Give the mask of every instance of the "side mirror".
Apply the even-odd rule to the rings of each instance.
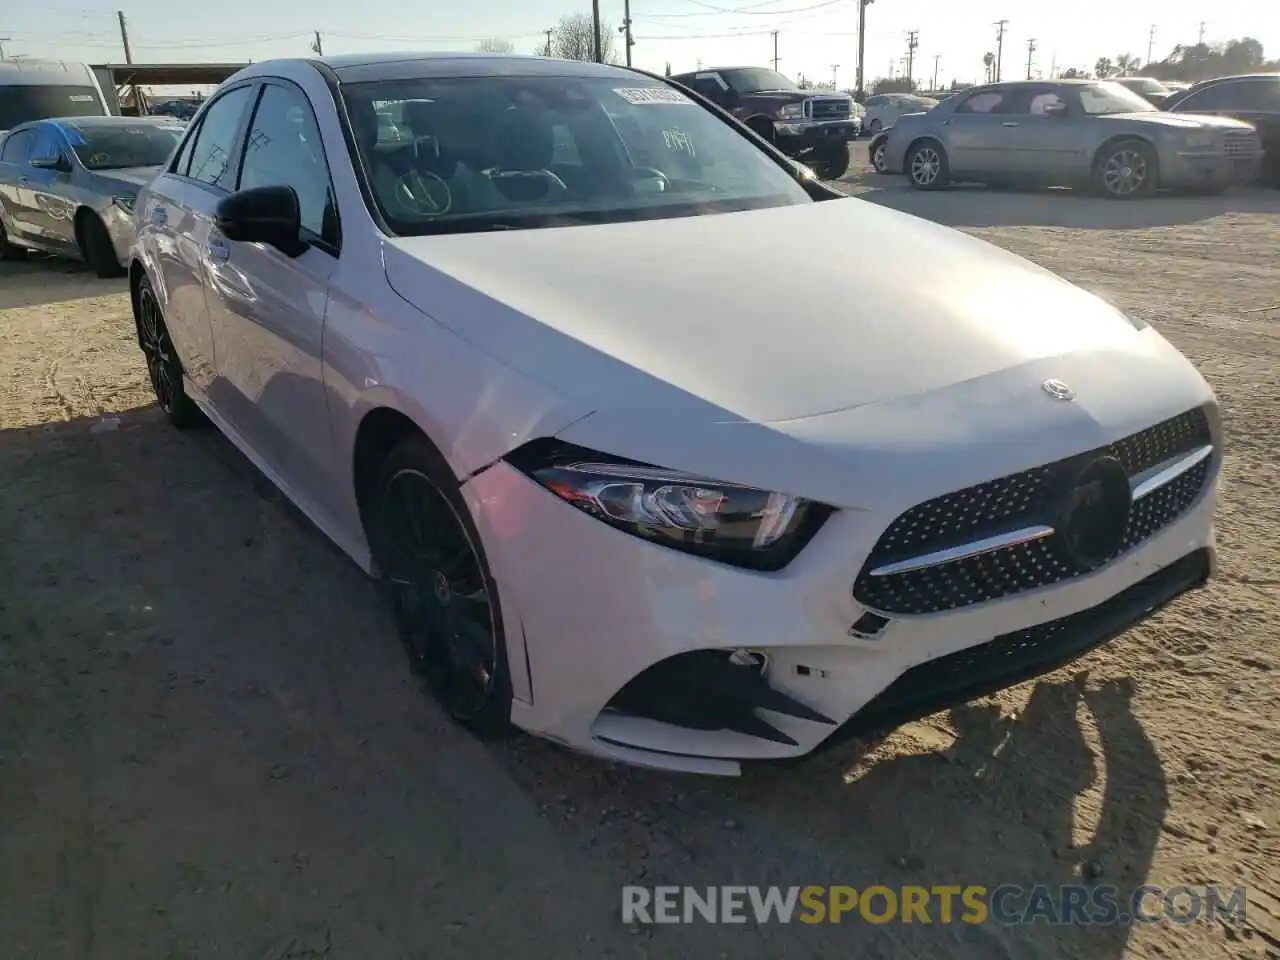
[[[45,156],[32,158],[29,161],[30,166],[39,169],[49,169],[61,171],[65,171],[69,169],[69,164],[61,156]]]
[[[309,246],[300,236],[300,210],[298,196],[292,187],[285,185],[272,185],[245,189],[224,198],[216,205],[214,219],[217,229],[230,240],[239,242],[262,243],[275,247],[287,256],[296,258]]]
[[[1044,114],[1048,117],[1058,119],[1066,117],[1068,113],[1067,105],[1062,103],[1047,104],[1044,109]]]

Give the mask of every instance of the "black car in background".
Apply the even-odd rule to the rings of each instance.
[[[1164,110],[1175,113],[1213,114],[1235,118],[1252,124],[1258,130],[1265,153],[1263,164],[1263,177],[1274,186],[1280,186],[1280,73],[1246,75],[1218,78],[1199,83],[1168,98],[1162,106]]]

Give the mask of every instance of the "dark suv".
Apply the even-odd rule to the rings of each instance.
[[[821,179],[837,179],[845,173],[849,165],[848,141],[856,139],[861,131],[861,120],[852,113],[852,98],[845,94],[802,89],[789,79],[773,70],[755,67],[735,67],[703,70],[672,76],[671,80],[700,94],[720,106],[791,157],[808,164]]]
[[[1162,105],[1162,109],[1175,113],[1210,114],[1230,117],[1250,123],[1257,129],[1265,154],[1263,166],[1264,178],[1274,186],[1280,187],[1280,73],[1224,77],[1205,81],[1170,97]]]

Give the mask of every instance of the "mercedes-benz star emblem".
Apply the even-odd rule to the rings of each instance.
[[[1103,456],[1089,462],[1067,485],[1061,498],[1056,526],[1063,546],[1073,561],[1084,569],[1092,569],[1112,559],[1123,546],[1132,503],[1129,478],[1122,464],[1115,457]]]
[[[1065,401],[1070,401],[1075,399],[1076,395],[1075,391],[1063,381],[1055,379],[1044,380],[1041,385],[1043,391],[1055,399]]]

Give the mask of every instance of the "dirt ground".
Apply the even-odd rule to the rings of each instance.
[[[1280,192],[1122,204],[1069,195],[962,190],[922,196],[859,168],[846,182],[852,193],[971,231],[1053,269],[1150,321],[1198,363],[1224,403],[1229,443],[1219,519],[1221,570],[1215,583],[1060,674],[796,767],[752,769],[740,780],[672,776],[602,764],[527,738],[484,747],[449,725],[415,686],[369,584],[212,430],[177,434],[153,410],[122,286],[50,261],[3,267],[0,284],[0,957],[123,960],[338,958],[409,960],[488,956],[708,958],[1249,958],[1280,954],[1280,296]],[[1118,885],[1216,884],[1249,888],[1246,926],[1199,922],[1144,927],[904,925],[626,927],[618,920],[621,884],[1059,884],[1081,879]]]

